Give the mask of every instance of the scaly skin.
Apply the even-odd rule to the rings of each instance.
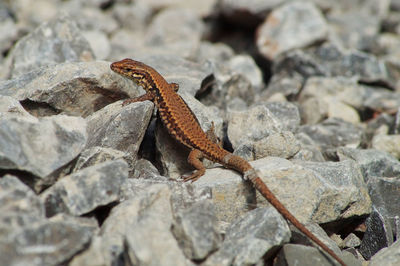
[[[185,178],[185,182],[189,180],[194,181],[201,177],[204,173],[205,169],[200,159],[204,157],[215,162],[217,162],[228,168],[233,169],[243,174],[245,180],[251,181],[254,186],[278,211],[283,216],[308,237],[334,258],[338,262],[344,266],[345,264],[334,252],[323,243],[289,212],[285,206],[277,199],[262,180],[258,177],[253,167],[245,160],[225,150],[211,140],[201,128],[196,117],[188,106],[180,96],[176,93],[179,87],[174,83],[169,83],[155,70],[151,67],[140,62],[129,59],[125,59],[111,64],[111,69],[115,72],[134,81],[145,89],[146,94],[133,99],[126,100],[123,104],[147,100],[153,101],[158,109],[160,117],[170,134],[177,140],[191,149],[188,160],[197,170],[190,176]]]

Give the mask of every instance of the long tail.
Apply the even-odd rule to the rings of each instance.
[[[274,195],[269,189],[266,185],[258,176],[252,175],[248,175],[248,177],[258,191],[274,206],[281,215],[289,221],[304,234],[318,245],[338,262],[343,266],[346,266],[342,259],[341,259],[328,247],[321,241],[310,231],[295,217],[290,213],[287,209]]]

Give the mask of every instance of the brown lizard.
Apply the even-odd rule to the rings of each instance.
[[[144,95],[124,101],[123,105],[130,103],[147,100],[153,101],[158,109],[159,115],[163,123],[166,127],[170,135],[183,144],[191,149],[191,151],[188,157],[188,162],[197,169],[193,174],[183,180],[188,181],[194,181],[201,177],[206,172],[201,159],[206,158],[212,161],[217,162],[228,168],[233,169],[243,174],[243,178],[250,181],[254,186],[278,211],[282,215],[303,233],[334,258],[338,262],[344,266],[345,264],[338,256],[311,232],[287,210],[287,209],[274,195],[256,173],[255,169],[245,160],[225,150],[211,140],[201,128],[199,123],[196,117],[186,103],[179,95],[177,91],[179,87],[177,83],[169,83],[155,70],[151,67],[141,62],[135,61],[131,59],[126,59],[112,63],[110,67],[115,72],[134,81],[146,91]]]

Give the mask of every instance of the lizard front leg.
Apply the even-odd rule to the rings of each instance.
[[[155,97],[153,93],[151,93],[147,92],[147,93],[137,97],[128,99],[124,101],[123,100],[122,106],[124,106],[131,103],[138,102],[147,101],[145,100],[153,101]]]

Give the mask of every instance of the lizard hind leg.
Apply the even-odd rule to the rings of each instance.
[[[197,180],[202,176],[204,175],[206,169],[203,164],[201,160],[204,156],[202,152],[200,150],[194,149],[189,153],[188,160],[189,164],[190,164],[197,169],[193,174],[182,179],[186,182],[189,181],[193,182]]]

